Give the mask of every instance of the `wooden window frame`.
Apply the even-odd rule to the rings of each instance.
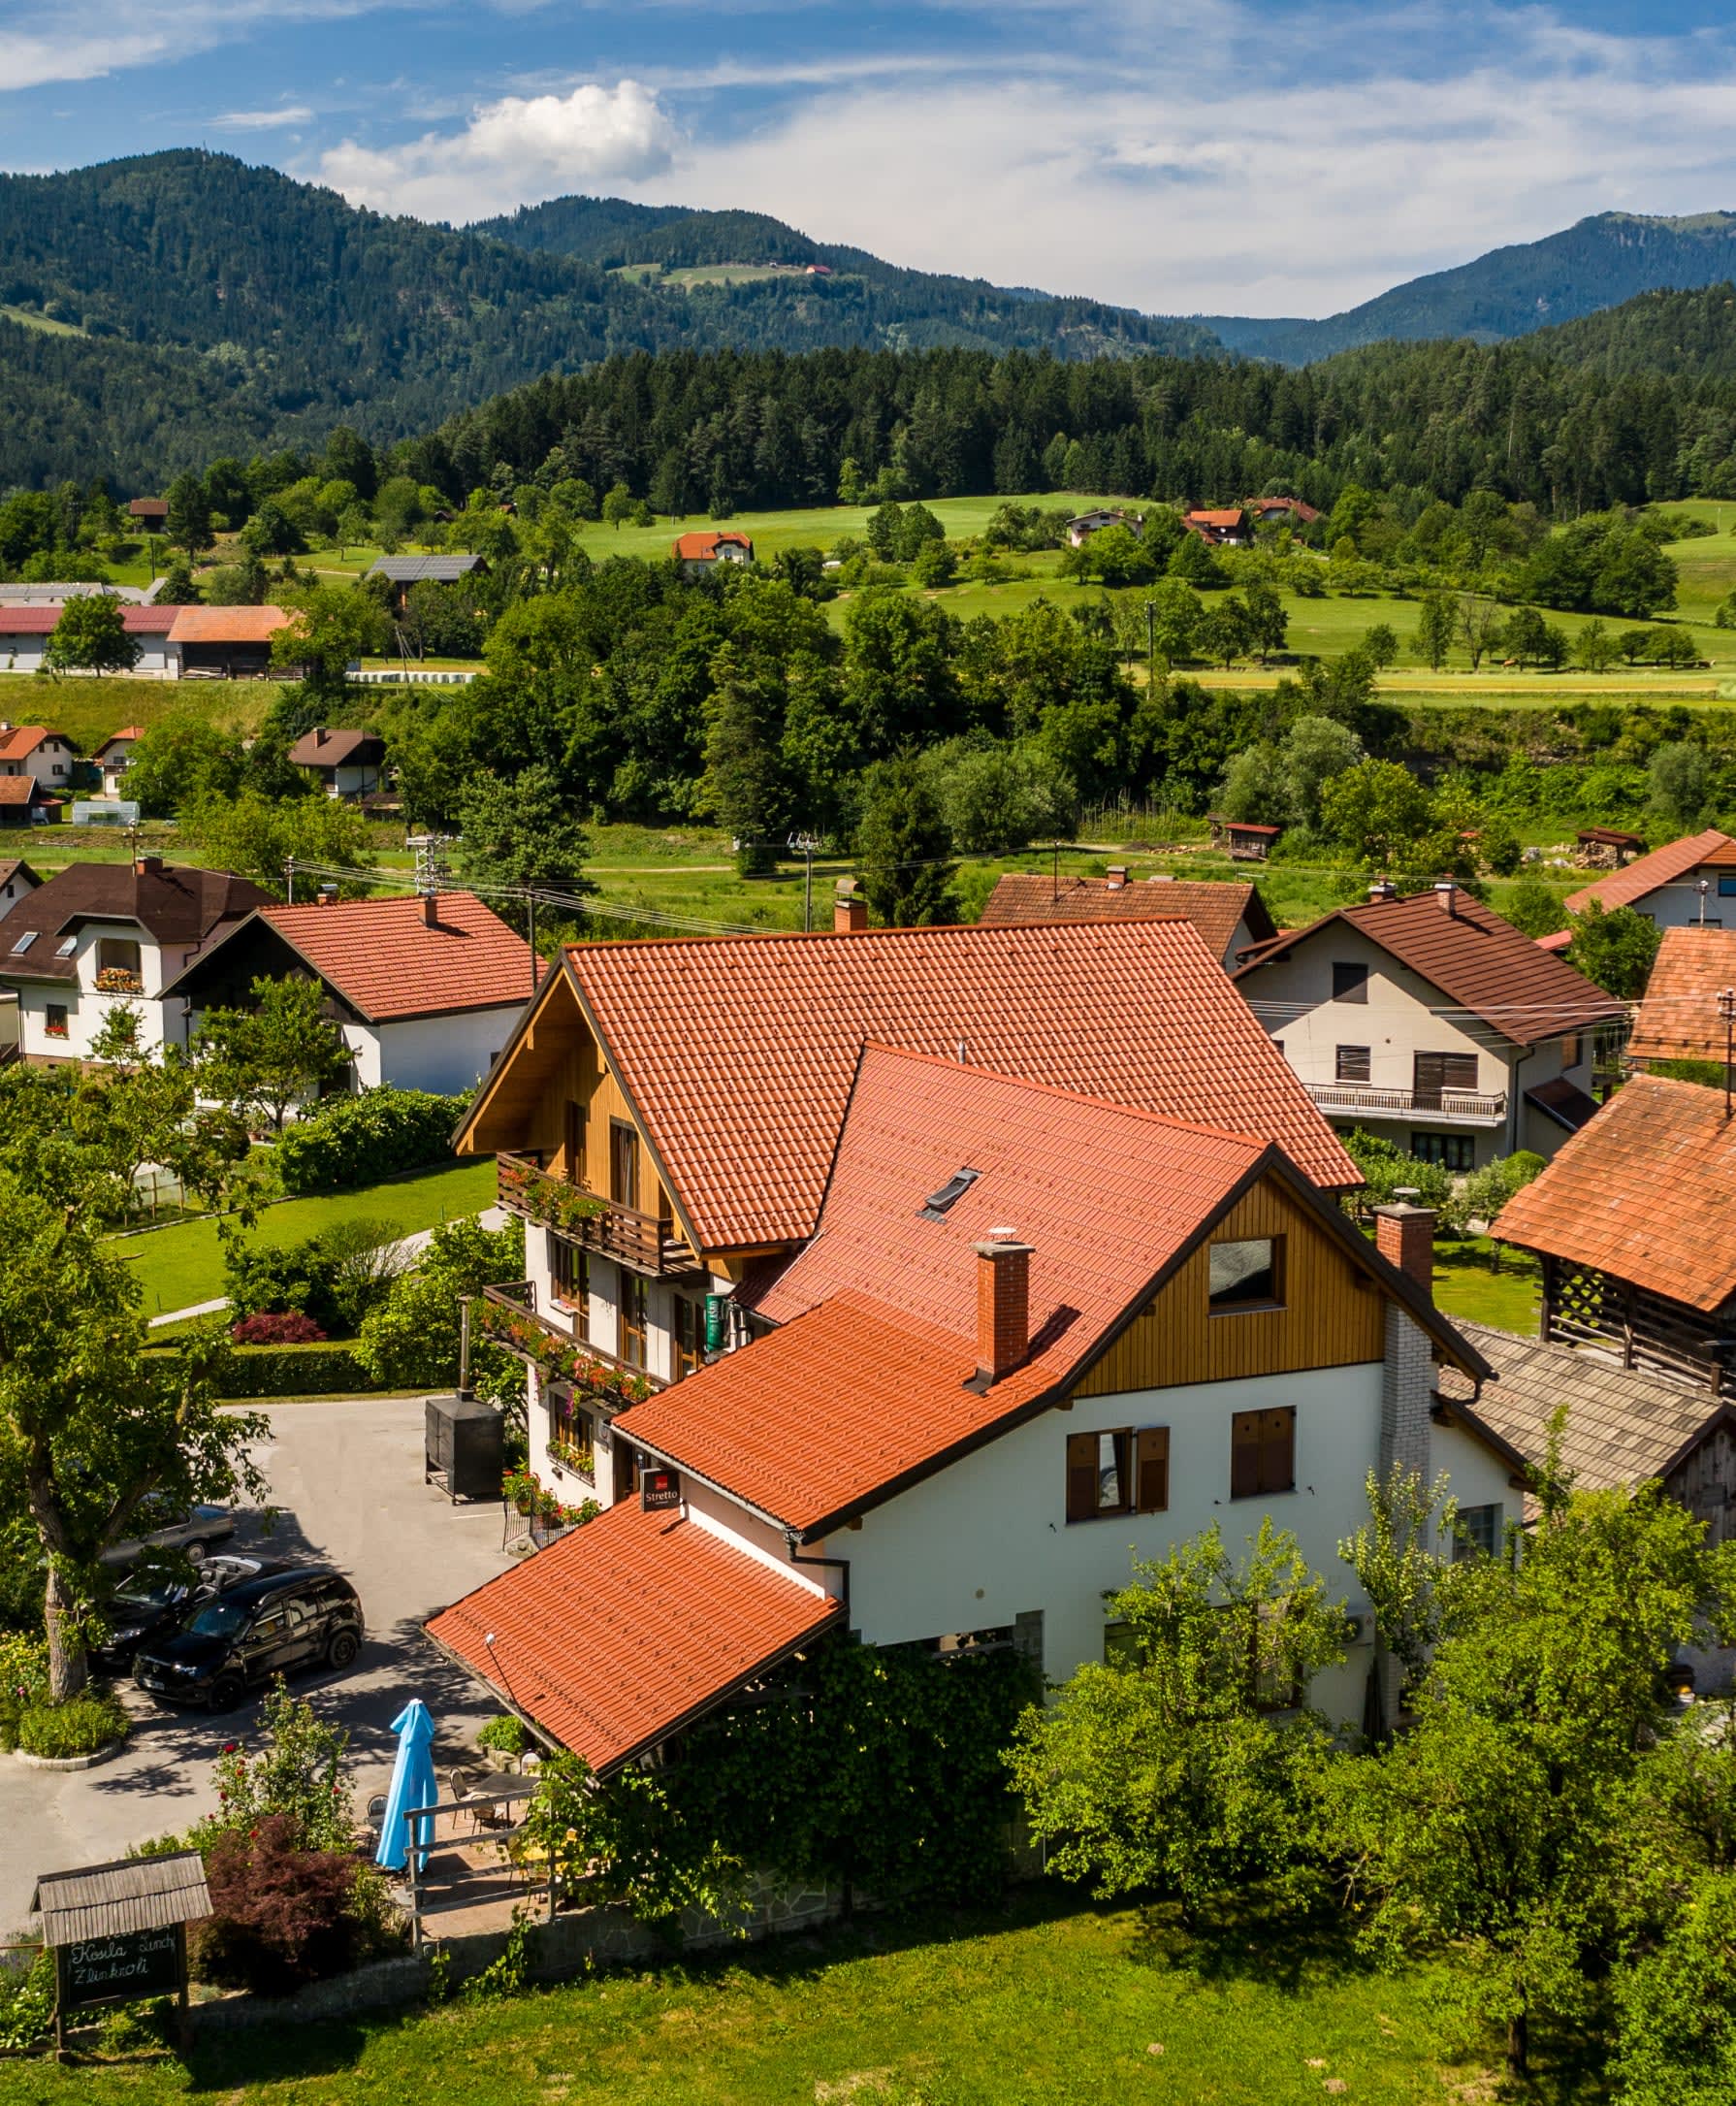
[[[573,1313],[575,1333],[579,1339],[588,1341],[590,1333],[591,1263],[590,1253],[569,1240],[549,1231],[549,1264],[551,1295],[557,1305]]]
[[[1230,1497],[1234,1500],[1279,1497],[1295,1491],[1297,1409],[1286,1405],[1232,1413]]]
[[[587,1408],[576,1405],[570,1388],[563,1384],[549,1386],[546,1392],[549,1425],[548,1438],[551,1445],[558,1442],[580,1451],[581,1460],[577,1464],[563,1462],[561,1467],[576,1470],[578,1474],[595,1484],[597,1422],[595,1414]]]
[[[1166,1426],[1099,1428],[1066,1436],[1066,1519],[1069,1524],[1168,1511],[1170,1479],[1170,1428]],[[1101,1444],[1105,1440],[1114,1442],[1114,1470],[1120,1498],[1110,1505],[1100,1500],[1103,1470]]]
[[[649,1299],[647,1282],[639,1276],[619,1266],[619,1296],[617,1306],[618,1358],[627,1366],[643,1371],[649,1367]],[[637,1358],[632,1349],[637,1345]]]
[[[563,1118],[563,1149],[567,1180],[582,1186],[588,1183],[588,1151],[589,1107],[585,1102],[570,1097],[564,1100]]]
[[[636,1213],[640,1211],[640,1188],[642,1181],[640,1157],[640,1139],[636,1128],[628,1121],[610,1118],[609,1198],[616,1204]],[[629,1196],[617,1189],[619,1181],[617,1174],[622,1158],[620,1143],[624,1138],[630,1150],[633,1190]]]
[[[1340,1084],[1368,1084],[1371,1080],[1371,1046],[1338,1045],[1335,1049],[1334,1080]]]
[[[1268,1237],[1220,1238],[1207,1246],[1206,1267],[1207,1317],[1229,1316],[1276,1311],[1285,1309],[1287,1288],[1286,1237],[1280,1233]],[[1270,1247],[1271,1295],[1258,1300],[1213,1301],[1210,1289],[1210,1250],[1215,1247],[1265,1242]]]
[[[1333,960],[1332,964],[1333,984],[1332,1001],[1366,1005],[1368,998],[1368,987],[1370,968],[1366,964],[1348,960]]]
[[[705,1364],[705,1313],[703,1304],[691,1296],[676,1293],[671,1296],[671,1378],[677,1382],[699,1371]],[[690,1335],[684,1337],[684,1326],[688,1328]]]

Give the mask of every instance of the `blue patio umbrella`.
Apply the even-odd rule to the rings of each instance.
[[[438,1796],[433,1754],[434,1722],[421,1700],[411,1700],[391,1724],[400,1740],[375,1862],[387,1869],[402,1870],[406,1863],[411,1843],[409,1812],[434,1805]],[[434,1827],[432,1815],[417,1822],[418,1870],[425,1868]]]

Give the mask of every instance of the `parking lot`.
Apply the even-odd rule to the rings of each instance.
[[[370,1794],[385,1789],[396,1749],[389,1723],[409,1696],[421,1696],[437,1721],[436,1764],[464,1759],[479,1723],[497,1709],[467,1677],[442,1661],[419,1635],[424,1618],[506,1567],[499,1506],[454,1507],[422,1481],[423,1408],[420,1400],[302,1401],[270,1409],[272,1436],[260,1456],[279,1517],[269,1536],[255,1515],[243,1515],[232,1544],[332,1567],[351,1578],[368,1619],[368,1639],[358,1663],[343,1676],[322,1671],[291,1683],[328,1718],[348,1730],[358,1814]],[[0,1756],[0,1940],[26,1925],[30,1891],[39,1872],[119,1858],[131,1843],[184,1828],[212,1805],[210,1765],[226,1741],[249,1738],[258,1701],[227,1714],[160,1710],[128,1684],[136,1730],[120,1755],[89,1771],[62,1774],[40,1771]]]

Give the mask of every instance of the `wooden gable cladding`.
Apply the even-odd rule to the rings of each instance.
[[[1242,1197],[1162,1287],[1149,1310],[1136,1318],[1078,1383],[1075,1395],[1096,1396],[1379,1361],[1384,1354],[1384,1296],[1310,1207],[1269,1177]],[[1208,1313],[1209,1244],[1261,1238],[1283,1238],[1282,1307]]]

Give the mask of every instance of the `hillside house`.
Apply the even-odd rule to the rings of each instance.
[[[402,556],[381,555],[366,574],[387,581],[389,606],[395,615],[402,616],[411,587],[418,583],[455,584],[472,576],[487,575],[489,567],[484,558],[474,554],[458,552]]]
[[[189,606],[177,608],[167,639],[178,657],[180,677],[266,677],[272,673],[272,644],[276,632],[291,621],[291,611],[276,605],[245,605],[231,607]]]
[[[1478,1381],[1486,1367],[1418,1284],[1433,1218],[1420,1209],[1385,1209],[1375,1248],[1276,1143],[1013,1078],[979,1064],[867,1043],[852,1060],[832,1146],[800,1162],[747,1154],[741,1132],[698,1131],[700,1188],[733,1239],[807,1225],[794,1249],[745,1268],[737,1292],[748,1342],[648,1390],[610,1420],[582,1377],[547,1404],[571,1474],[595,1477],[604,1515],[430,1620],[429,1635],[549,1739],[576,1750],[602,1775],[648,1753],[824,1630],[846,1627],[869,1644],[949,1652],[985,1645],[1019,1649],[1053,1680],[1113,1650],[1104,1595],[1131,1579],[1131,1567],[1217,1522],[1235,1549],[1270,1515],[1322,1571],[1366,1513],[1366,1474],[1394,1462],[1447,1474],[1465,1512],[1495,1540],[1520,1500],[1520,1459],[1464,1407],[1433,1416],[1437,1366]],[[1372,1652],[1370,1604],[1355,1601],[1349,1660],[1308,1693],[1334,1719],[1363,1716]],[[1183,923],[1087,932],[1189,939],[1120,947],[1179,961],[1203,996],[1216,971]],[[880,946],[880,970],[904,979],[934,939],[899,931]],[[1083,1025],[1072,972],[1054,977],[1062,1038]],[[1030,956],[1029,931],[998,931],[977,944],[989,956]],[[1188,1047],[1168,1049],[1199,1083],[1217,1018]],[[1124,1048],[1141,1043],[1138,1002],[1109,1020]],[[1251,1087],[1242,1102],[1270,1119],[1278,1100]],[[809,948],[868,954],[871,938]]]
[[[137,643],[140,652],[133,669],[136,676],[159,679],[177,679],[181,670],[181,650],[173,640],[176,624],[184,609],[172,603],[123,607],[123,626],[127,635]]]
[[[328,798],[351,799],[369,796],[379,791],[385,755],[384,742],[377,734],[360,729],[336,729],[321,726],[307,731],[290,747],[287,758],[292,763],[307,771]]]
[[[128,515],[138,526],[147,532],[162,533],[166,526],[168,508],[167,500],[149,498],[136,498],[128,502],[125,508]]]
[[[39,605],[16,603],[0,605],[0,671],[34,674],[43,668],[48,640],[59,621],[59,604]]]
[[[1248,954],[1235,980],[1316,1104],[1342,1131],[1359,1126],[1453,1172],[1468,1171],[1523,1148],[1550,1156],[1597,1111],[1591,1092],[1594,1042],[1621,1036],[1626,1008],[1450,883],[1401,898],[1387,885],[1376,885],[1365,904],[1338,910]]]
[[[733,532],[698,531],[681,534],[671,544],[671,556],[688,577],[706,575],[721,565],[746,566],[754,561],[754,543],[749,535]]]
[[[48,641],[58,626],[65,601],[0,605],[0,670],[35,673],[44,667]],[[169,604],[127,602],[121,608],[124,632],[140,645],[134,671],[144,677],[176,678],[179,670],[179,654],[170,641],[177,616],[183,610]]]
[[[1736,925],[1725,927],[1675,926],[1664,931],[1644,998],[1638,1008],[1626,1049],[1628,1058],[1641,1066],[1661,1060],[1698,1060],[1725,1065],[1730,1052],[1732,1016],[1736,1016]]]
[[[44,793],[62,795],[69,788],[78,755],[68,734],[43,726],[0,723],[0,779],[29,776]]]
[[[1194,923],[1211,954],[1232,970],[1241,950],[1277,935],[1276,925],[1253,884],[1183,881],[1161,874],[1131,882],[1126,865],[1112,865],[1103,879],[1013,872],[1001,876],[979,916],[980,925],[996,926],[1182,917]]]
[[[1535,1181],[1513,1197],[1492,1228],[1495,1237],[1538,1254],[1543,1270],[1542,1336],[1665,1379],[1729,1395],[1736,1379],[1736,1121],[1726,1118],[1722,1090],[1641,1074],[1622,1087]]]
[[[64,817],[64,799],[46,794],[35,778],[20,774],[12,776],[0,776],[0,826],[30,826],[57,823]]]
[[[1183,514],[1183,527],[1210,545],[1245,546],[1251,543],[1253,536],[1252,524],[1246,510],[1242,506],[1190,509]]]
[[[1296,498],[1284,496],[1268,496],[1246,501],[1242,509],[1255,526],[1288,526],[1294,529],[1303,528],[1316,522],[1321,516],[1318,509]]]
[[[18,858],[2,858],[0,861],[0,921],[4,919],[16,906],[41,887],[43,881],[27,862]]]
[[[1593,900],[1607,911],[1627,905],[1661,928],[1689,925],[1720,926],[1727,916],[1736,927],[1736,839],[1713,827],[1629,860],[1566,897],[1563,905],[1569,914],[1582,914]],[[1566,948],[1569,930],[1541,940],[1551,949]]]
[[[164,990],[165,1004],[180,1006],[170,1035],[190,1041],[209,1009],[249,1006],[254,980],[305,976],[320,981],[328,997],[327,1012],[351,1051],[353,1085],[363,1089],[385,1084],[450,1094],[469,1089],[489,1072],[535,987],[531,948],[473,894],[460,891],[412,896],[262,906],[209,945]]]
[[[1110,527],[1123,527],[1137,536],[1141,535],[1144,522],[1142,516],[1116,508],[1096,508],[1072,517],[1066,524],[1066,535],[1069,546],[1077,548],[1097,533]]]
[[[104,795],[113,798],[124,795],[124,778],[135,746],[144,733],[143,727],[129,725],[116,731],[99,747],[93,759],[101,774]]]
[[[73,864],[29,893],[0,923],[0,988],[12,988],[18,1000],[21,1053],[27,1059],[48,1063],[88,1058],[92,1042],[115,1002],[130,1002],[140,1014],[143,1043],[153,1048],[165,1043],[163,990],[205,943],[269,897],[257,885],[228,873],[167,865],[155,855],[119,864]]]

